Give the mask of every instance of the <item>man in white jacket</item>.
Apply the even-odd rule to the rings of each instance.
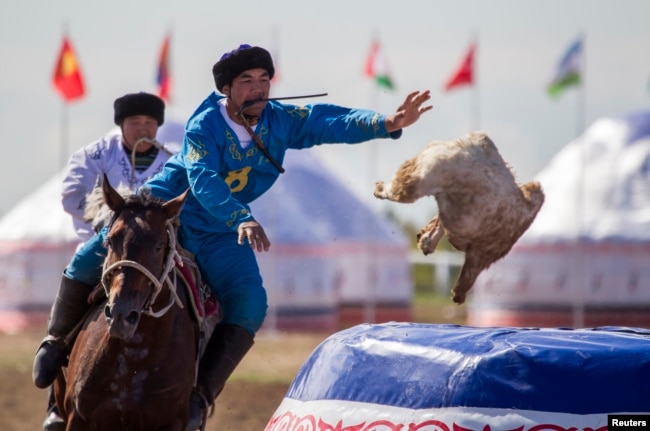
[[[154,95],[142,92],[127,94],[114,101],[114,122],[120,128],[120,132],[111,133],[73,153],[68,163],[62,186],[62,202],[64,210],[72,216],[74,228],[81,240],[85,242],[95,234],[92,224],[85,221],[84,216],[87,196],[100,184],[105,173],[111,185],[115,188],[127,188],[133,191],[140,186],[150,177],[160,171],[172,152],[156,140],[158,129],[164,122],[165,101]],[[65,422],[58,414],[50,384],[47,414],[43,427],[45,431],[61,431],[65,429]],[[73,322],[55,315],[48,324],[48,341],[53,342],[55,337],[66,334]],[[84,306],[78,310],[80,316],[86,311]]]
[[[165,105],[163,100],[152,94],[142,92],[124,95],[114,101],[114,120],[122,133],[111,133],[73,153],[68,163],[62,186],[62,202],[64,210],[72,216],[74,227],[79,237],[86,242],[94,233],[91,224],[84,221],[84,213],[88,194],[100,184],[105,173],[111,185],[116,189],[123,188],[134,190],[140,186],[149,178],[160,171],[172,153],[155,139],[158,129],[164,122]]]

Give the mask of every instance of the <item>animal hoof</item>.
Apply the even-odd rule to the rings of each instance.
[[[377,182],[376,183],[375,189],[374,193],[374,196],[381,199],[385,199],[384,188],[384,183],[381,181]]]
[[[425,256],[434,252],[435,250],[436,244],[432,244],[431,238],[430,235],[424,234],[426,235],[418,235],[418,246],[422,252]]]
[[[465,301],[465,295],[461,295],[453,294],[452,297],[453,302],[460,305],[461,303],[462,305]]]

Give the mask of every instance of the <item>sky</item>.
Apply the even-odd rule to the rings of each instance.
[[[171,99],[167,108],[167,118],[183,121],[214,88],[211,67],[221,54],[245,43],[267,47],[274,55],[279,79],[271,91],[275,97],[328,92],[328,96],[298,103],[325,102],[392,113],[410,91],[431,89],[433,109],[405,131],[399,140],[378,140],[358,145],[327,145],[314,150],[354,193],[379,211],[393,210],[401,220],[420,225],[436,214],[435,198],[424,198],[412,205],[378,201],[372,195],[376,180],[388,181],[402,162],[416,155],[429,141],[459,138],[475,128],[487,132],[522,183],[532,180],[559,150],[597,119],[650,108],[650,0],[407,0],[400,2],[381,0],[330,0],[326,2],[291,0],[228,2],[209,0],[115,0],[110,2],[25,0],[3,2],[0,8],[0,125],[4,140],[4,157],[0,158],[0,216],[62,169],[71,152],[91,142],[113,128],[113,99],[127,93],[141,91],[156,92],[157,57],[165,35],[171,34]],[[66,107],[50,82],[65,30],[78,57],[87,90],[86,97]],[[585,38],[584,87],[569,89],[555,100],[545,90],[563,53],[578,36]],[[362,72],[373,38],[381,42],[396,90],[381,90]],[[446,92],[443,85],[459,65],[473,40],[477,40],[476,84]]]

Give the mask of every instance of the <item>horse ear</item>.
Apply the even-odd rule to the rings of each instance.
[[[106,174],[104,174],[102,186],[104,200],[110,209],[117,212],[126,204],[122,196],[111,186],[109,182]]]
[[[189,187],[180,195],[166,202],[162,206],[166,213],[168,219],[174,218],[179,214],[190,191]]]

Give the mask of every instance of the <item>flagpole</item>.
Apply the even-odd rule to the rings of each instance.
[[[586,260],[584,242],[585,213],[586,209],[585,198],[586,143],[582,139],[579,143],[580,164],[579,162],[577,207],[578,215],[578,231],[576,249],[577,259],[576,296],[574,304],[573,321],[574,328],[581,328],[585,326],[585,303],[586,281]],[[585,53],[584,36],[582,33],[579,37],[582,53],[579,67],[580,75],[580,79],[576,96],[576,139],[579,139],[584,131],[585,125],[585,109],[586,105],[585,76]]]
[[[69,104],[64,101],[61,113],[60,123],[61,129],[61,137],[60,160],[60,165],[58,168],[59,171],[65,167],[67,163],[67,155],[69,136]]]
[[[365,223],[366,227],[368,254],[367,281],[368,287],[368,297],[365,303],[364,310],[364,323],[376,323],[376,309],[377,305],[376,296],[377,270],[377,260],[376,249],[373,244],[372,237],[373,233],[370,227],[370,223]],[[378,178],[378,169],[380,146],[378,141],[374,143],[366,146],[369,152],[368,162],[369,160],[368,175],[371,183]],[[369,109],[379,110],[380,88],[374,81],[371,88]],[[379,43],[380,38],[375,30],[372,40]]]
[[[280,71],[281,67],[280,62],[280,26],[274,25],[271,29],[271,56],[272,54],[275,70],[273,82],[275,88],[280,80]]]
[[[382,85],[376,80],[379,76],[386,82],[390,83],[390,74],[387,68],[387,62],[379,36],[378,31],[374,30],[371,40],[372,49],[366,65],[366,73],[373,81],[369,98],[369,108],[379,112],[380,106],[380,100]],[[366,224],[367,247],[367,266],[366,270],[367,282],[367,298],[364,304],[364,321],[367,323],[375,323],[377,320],[377,300],[378,264],[377,251],[373,239],[374,234],[369,223]],[[369,152],[368,159],[368,167],[367,171],[371,184],[378,178],[381,144],[378,142],[366,147]],[[376,68],[379,64],[379,70]]]
[[[585,238],[585,216],[586,206],[585,195],[586,183],[585,179],[586,157],[586,152],[584,139],[580,139],[584,132],[585,122],[586,91],[584,87],[584,72],[585,67],[584,54],[584,35],[579,33],[577,38],[568,48],[561,57],[553,78],[547,88],[548,95],[555,97],[571,86],[576,86],[575,138],[573,142],[578,152],[578,160],[576,170],[575,220],[576,229],[575,242],[571,250],[572,268],[570,281],[572,290],[571,309],[573,327],[578,328],[585,326],[585,299],[587,280],[586,273]]]
[[[67,162],[67,158],[66,155],[68,146],[69,132],[69,104],[64,98],[63,103],[60,120],[61,132],[60,165],[58,168],[59,172],[63,170]],[[64,38],[68,38],[68,25],[67,21],[63,21],[63,34]]]
[[[60,130],[61,138],[59,154],[60,162],[60,166],[57,167],[58,175],[62,182],[70,150],[70,104],[85,95],[85,89],[77,58],[68,36],[67,22],[63,22],[63,41],[56,61],[52,84],[63,100],[60,119]],[[65,231],[64,219],[62,219],[60,238],[65,241]],[[61,260],[68,258],[65,253],[60,253]]]
[[[60,144],[59,165],[57,168],[59,178],[59,182],[62,183],[65,175],[65,167],[67,163],[67,151],[69,144],[69,102],[63,97],[60,120],[60,136],[61,140]],[[58,253],[60,267],[65,267],[67,261],[70,257],[65,253]],[[68,24],[66,20],[63,24],[63,35],[66,40],[68,36]],[[65,227],[62,223],[59,228],[59,235],[62,241],[65,236]],[[62,218],[61,223],[66,219],[67,218]],[[67,222],[72,223],[69,219]]]
[[[470,116],[472,124],[472,130],[476,131],[480,130],[480,113],[479,90],[478,83],[474,83],[474,88],[471,105],[471,111]]]
[[[582,47],[582,54],[580,58],[581,63],[580,66],[580,83],[578,87],[578,91],[576,107],[576,123],[577,131],[576,136],[579,136],[584,130],[586,123],[586,92],[585,88],[586,62],[586,47],[584,34],[580,34],[580,38]]]
[[[368,254],[368,276],[367,280],[368,284],[368,298],[364,312],[364,319],[365,323],[376,323],[376,292],[377,272],[377,259],[376,248],[373,243],[372,238],[373,233],[370,227],[371,223],[365,223],[366,227]],[[370,182],[375,181],[378,177],[378,167],[380,146],[378,142],[371,145],[366,145],[370,152],[369,159],[369,170]],[[375,90],[373,99],[378,99],[377,94],[379,90]]]
[[[472,41],[474,48],[475,52],[474,52],[472,77],[474,88],[472,100],[472,110],[470,118],[472,118],[472,128],[476,131],[480,130],[480,110],[479,91],[478,78],[477,65],[478,37],[478,31],[473,31]]]

